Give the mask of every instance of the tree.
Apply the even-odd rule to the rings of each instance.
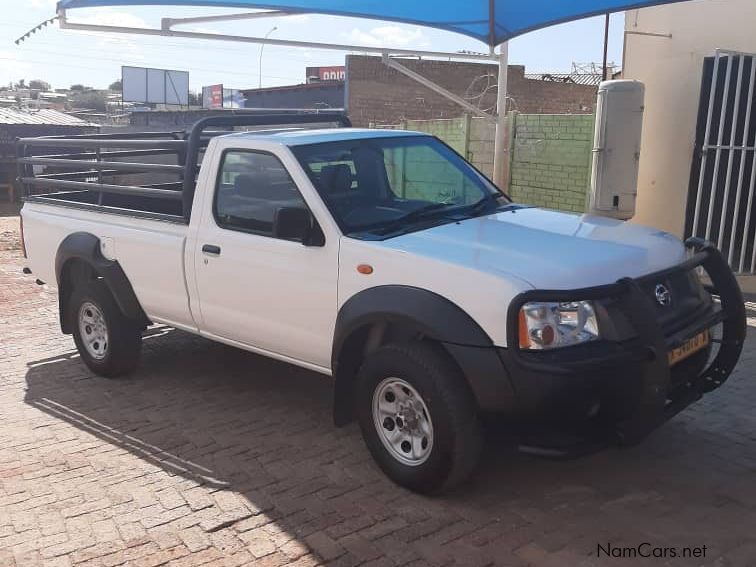
[[[51,85],[47,82],[43,80],[39,79],[29,80],[29,88],[43,91],[47,91],[51,90]]]
[[[25,79],[21,79],[17,82],[16,87],[19,88],[26,88]]]
[[[200,106],[202,103],[201,97],[195,92],[193,91],[189,91],[188,96],[188,104],[191,106]]]
[[[105,112],[107,107],[106,96],[101,92],[91,90],[88,92],[80,92],[73,96],[70,101],[73,108],[91,109],[100,112]]]
[[[110,84],[108,88],[112,91],[116,91],[121,92],[122,90],[122,81],[119,79]]]
[[[75,91],[82,92],[87,90],[91,90],[91,87],[87,87],[81,84],[74,84],[70,86],[70,91]]]

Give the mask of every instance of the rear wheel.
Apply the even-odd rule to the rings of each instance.
[[[364,439],[373,457],[385,473],[396,483],[417,492],[430,494],[449,489],[465,481],[473,471],[478,461],[482,444],[482,436],[475,402],[460,372],[442,349],[436,345],[414,342],[407,344],[392,344],[382,347],[367,357],[358,373],[357,394],[357,413]]]
[[[76,286],[69,302],[69,315],[72,326],[74,340],[81,358],[90,369],[97,374],[107,377],[116,377],[132,371],[138,364],[141,347],[141,330],[134,322],[123,315],[106,286],[102,280],[89,280]]]

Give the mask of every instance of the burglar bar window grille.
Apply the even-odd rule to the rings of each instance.
[[[756,55],[719,50],[714,57],[705,59],[694,156],[692,168],[686,219],[686,236],[698,236],[712,241],[723,251],[733,269],[740,273],[752,273],[756,272],[756,174],[756,120],[754,104],[756,76]]]

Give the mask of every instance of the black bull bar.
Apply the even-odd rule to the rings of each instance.
[[[624,278],[612,284],[577,290],[536,290],[522,294],[513,301],[508,314],[508,335],[512,362],[531,371],[579,373],[584,363],[586,369],[605,366],[608,371],[625,363],[636,363],[640,371],[640,396],[630,415],[616,423],[616,433],[621,444],[635,444],[653,430],[707,393],[721,386],[733,371],[742,351],[746,335],[746,313],[743,296],[734,274],[719,250],[710,242],[697,238],[689,238],[685,244],[694,253],[687,260],[668,269],[638,278]],[[517,332],[519,311],[525,303],[533,301],[566,301],[599,300],[609,297],[617,298],[623,313],[639,336],[629,345],[615,345],[607,355],[583,361],[574,360],[564,365],[545,364],[536,356],[529,356],[517,348],[518,342]],[[696,270],[702,267],[712,283],[704,287],[719,303],[704,316],[671,335],[666,335],[658,319],[653,300],[642,287],[675,272]],[[698,376],[693,376],[684,392],[669,399],[672,371],[669,363],[668,352],[682,345],[697,334],[711,328],[719,323],[723,324],[721,340],[713,340],[720,345],[716,355]]]

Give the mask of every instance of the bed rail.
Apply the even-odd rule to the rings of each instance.
[[[343,127],[351,126],[349,119],[341,113],[323,112],[300,114],[267,114],[232,111],[226,115],[212,116],[199,120],[186,132],[179,131],[93,134],[23,138],[17,140],[17,181],[26,198],[45,196],[96,193],[96,198],[87,199],[87,208],[108,207],[108,195],[116,195],[180,202],[180,215],[185,223],[189,221],[199,168],[203,151],[214,137],[234,132],[236,128],[268,126],[310,126],[338,124]],[[132,181],[135,176],[160,174],[164,179],[145,183]]]

